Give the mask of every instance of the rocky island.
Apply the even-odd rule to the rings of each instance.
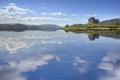
[[[64,27],[60,29],[64,30],[66,32],[71,32],[79,34],[83,33],[87,34],[89,39],[91,40],[95,40],[96,39],[100,37],[98,36],[112,37],[110,38],[120,39],[120,19],[114,19],[103,21],[100,22],[99,19],[94,19],[96,18],[92,17],[88,19],[88,23],[86,24],[79,24],[67,25]]]
[[[102,21],[100,23],[99,19],[95,19],[95,17],[91,17],[88,19],[88,23],[86,24],[79,24],[67,25],[64,27],[60,29],[67,30],[72,30],[76,29],[81,30],[86,29],[90,29],[94,30],[99,29],[105,30],[108,29],[106,30],[115,29],[119,29],[120,31],[120,19],[114,19]]]

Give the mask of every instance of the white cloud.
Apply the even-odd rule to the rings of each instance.
[[[116,15],[114,16],[112,17],[114,18],[120,18],[120,15]]]
[[[18,7],[15,3],[9,3],[9,5],[2,8],[0,8],[0,16],[7,16],[5,17],[10,16],[17,16],[26,14],[32,12],[32,10]]]
[[[88,62],[87,61],[80,58],[81,57],[76,56],[75,58],[74,56],[74,63],[73,64],[77,70],[81,73],[85,73],[87,70],[88,66]]]
[[[4,18],[9,19],[20,21],[44,21],[42,20],[48,21],[52,20],[53,21],[69,21],[69,20],[64,18],[60,18],[46,17],[28,17],[14,16],[10,16],[6,15],[4,16],[0,16],[1,19],[6,19]]]
[[[67,15],[67,14],[60,12],[48,12],[50,13],[46,12],[42,12],[44,13],[41,13],[41,15],[46,15],[59,16],[63,16]]]
[[[60,20],[65,21],[69,19],[60,18],[58,19],[59,18],[47,17],[19,17],[15,18],[16,20],[25,21],[34,21],[47,20],[57,20],[60,21],[58,20],[62,21]]]
[[[51,21],[49,20],[56,21],[68,21],[68,19],[62,18],[47,17],[32,16],[28,16],[30,15],[34,15],[30,13],[33,13],[35,11],[28,9],[19,7],[14,3],[9,3],[7,6],[0,8],[0,18],[3,23],[6,23],[4,22],[8,23],[12,21],[12,19],[15,23],[15,21],[18,22],[27,21],[25,22],[30,21]],[[65,13],[59,12],[55,12],[49,13],[43,12],[45,13],[41,13],[41,15],[57,15],[55,16],[67,15]]]
[[[43,20],[57,20],[55,18],[51,18],[43,17],[19,17],[21,18],[16,18],[17,20],[26,21],[30,21]]]
[[[45,12],[41,13],[41,15],[48,15],[46,14],[48,13]]]

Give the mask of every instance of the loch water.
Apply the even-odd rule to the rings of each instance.
[[[82,33],[76,32],[59,30],[55,31],[34,31],[30,30],[32,31],[23,31],[19,32],[11,31],[0,31],[0,80],[120,80],[120,33],[118,32],[117,31],[117,35],[113,33],[109,34],[90,34],[83,32]]]

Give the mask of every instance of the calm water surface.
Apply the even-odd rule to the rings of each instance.
[[[88,35],[86,34],[77,34],[70,32],[67,33],[63,31],[55,31],[51,32],[37,31],[13,32],[1,31],[0,34],[0,80],[120,80],[120,39],[116,39],[111,37],[100,36],[96,39],[94,40],[89,39]]]

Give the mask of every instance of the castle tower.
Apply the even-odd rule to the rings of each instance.
[[[95,17],[91,17],[88,19],[88,23],[99,23],[99,19],[95,19]]]

